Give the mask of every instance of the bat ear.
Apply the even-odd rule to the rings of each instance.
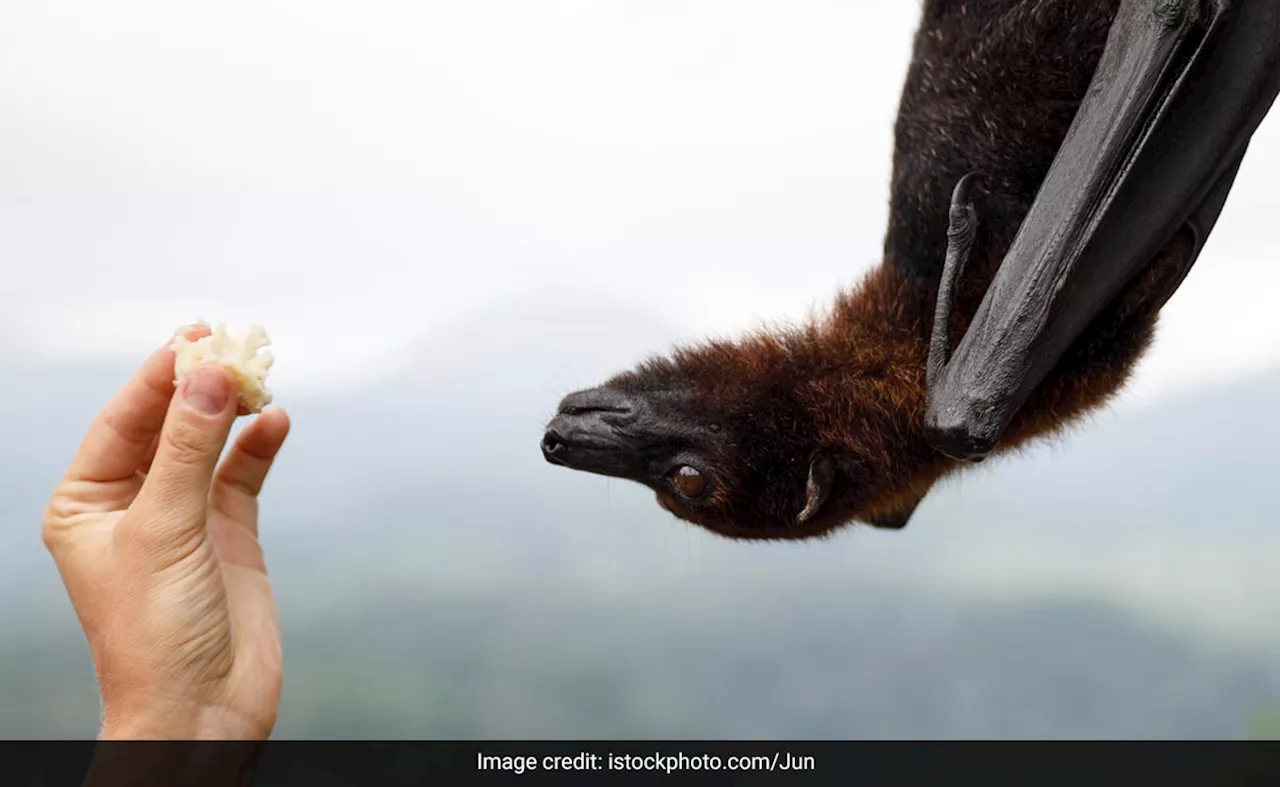
[[[820,454],[811,461],[806,484],[806,496],[805,505],[796,518],[796,524],[801,525],[811,520],[825,502],[829,496],[835,480],[835,463],[829,455]]]
[[[902,529],[907,525],[917,508],[929,491],[928,489],[905,500],[896,508],[888,512],[867,519],[867,523],[877,528],[892,529]]]

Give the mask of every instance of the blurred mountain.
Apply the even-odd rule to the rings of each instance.
[[[1280,584],[1275,566],[1277,494],[1265,478],[1280,429],[1265,406],[1280,397],[1280,373],[1223,385],[1095,419],[1057,442],[985,464],[935,491],[906,532],[853,529],[812,544],[745,544],[723,541],[674,521],[639,487],[548,466],[537,451],[541,428],[558,399],[682,338],[656,318],[556,292],[440,330],[391,380],[329,396],[281,392],[296,426],[263,500],[263,538],[281,606],[289,673],[280,735],[356,737],[753,736],[810,737],[1219,737],[1244,735],[1252,716],[1280,703],[1280,640],[1274,627]],[[0,392],[0,577],[0,737],[92,735],[97,703],[82,636],[38,535],[39,512],[90,419],[130,373],[129,368],[63,368],[14,362],[8,366],[24,384]]]
[[[1280,508],[1280,487],[1272,482],[1280,438],[1280,418],[1275,418],[1274,403],[1280,400],[1280,369],[1242,381],[1203,387],[1191,393],[1157,401],[1141,409],[1104,413],[1075,430],[1065,441],[1033,450],[1026,458],[1005,462],[999,469],[972,486],[971,493],[1003,500],[1007,511],[1018,516],[1049,517],[1063,516],[1086,523],[1110,523],[1124,518],[1158,522],[1161,528],[1211,529],[1217,532],[1274,528]]]

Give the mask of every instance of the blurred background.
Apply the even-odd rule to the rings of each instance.
[[[288,673],[277,737],[813,737],[1275,737],[1280,705],[1280,495],[1272,481],[1280,432],[1280,325],[1271,302],[1280,285],[1273,228],[1280,119],[1263,123],[1211,242],[1164,316],[1158,344],[1121,402],[1067,437],[969,472],[933,493],[904,533],[852,528],[820,543],[732,544],[673,520],[641,487],[553,468],[542,461],[537,440],[559,397],[679,342],[806,318],[876,263],[885,230],[894,113],[919,12],[918,4],[639,0],[392,2],[11,0],[0,6],[0,666],[0,737],[92,737],[99,709],[86,644],[38,534],[42,507],[87,424],[149,351],[193,318],[266,325],[278,356],[272,387],[296,426],[263,499],[263,539],[281,605]]]

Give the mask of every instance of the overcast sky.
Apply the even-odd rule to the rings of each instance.
[[[526,310],[504,319],[506,305],[522,297],[539,303],[542,319],[579,319],[590,302],[596,332],[653,327],[655,347],[675,338],[740,331],[763,320],[800,319],[877,261],[886,218],[892,123],[918,12],[916,3],[752,2],[721,0],[475,0],[438,2],[7,0],[0,16],[0,351],[74,362],[137,359],[178,325],[194,318],[262,323],[277,341],[276,389],[330,388],[391,373],[398,360],[424,346],[467,343],[456,327],[484,315],[472,330],[528,330]],[[1280,288],[1274,230],[1274,173],[1280,172],[1280,121],[1271,116],[1261,129],[1209,247],[1166,313],[1158,347],[1142,368],[1134,400],[1280,363],[1280,327],[1271,300]]]

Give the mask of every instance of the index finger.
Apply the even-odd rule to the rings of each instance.
[[[103,409],[88,430],[66,474],[66,480],[104,483],[126,479],[142,468],[149,458],[156,438],[164,422],[174,391],[174,353],[168,342],[150,355],[134,375]],[[188,339],[197,339],[209,333],[207,326],[195,325],[183,331]]]

